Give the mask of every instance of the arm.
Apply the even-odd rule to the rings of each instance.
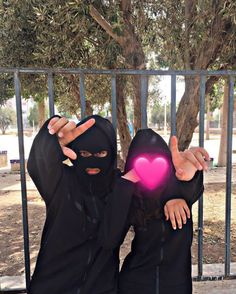
[[[46,203],[47,204],[49,203],[52,197],[60,179],[63,173],[63,164],[64,156],[56,135],[51,135],[48,131],[48,124],[50,120],[48,120],[44,124],[35,138],[32,145],[29,157],[28,162],[27,168],[30,175],[41,195]]]
[[[178,195],[181,195],[181,198],[185,199],[185,200],[190,207],[200,198],[204,190],[203,179],[203,172],[201,171],[197,171],[194,176],[190,181],[179,181],[177,182],[178,188],[177,187]]]
[[[135,187],[133,183],[123,178],[118,178],[114,186],[113,190],[109,196],[109,198],[105,210],[103,221],[101,222],[99,236],[100,242],[105,249],[111,249],[115,248],[121,244],[122,239],[124,235],[128,229],[128,216],[132,199],[133,192]]]
[[[74,151],[67,147],[67,145],[80,135],[82,134],[95,123],[95,119],[90,119],[77,127],[73,121],[69,121],[63,117],[55,116],[46,121],[34,140],[31,150],[28,162],[28,170],[30,175],[43,198],[48,205],[54,194],[56,188],[62,176],[64,168],[62,161],[66,158],[76,159],[77,156]]]

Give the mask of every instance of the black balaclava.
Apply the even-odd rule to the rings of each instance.
[[[117,151],[116,144],[116,136],[115,131],[112,125],[109,120],[103,118],[97,115],[92,115],[81,121],[77,126],[81,125],[83,123],[91,118],[95,118],[95,124],[89,129],[84,133],[75,139],[69,146],[77,155],[77,160],[71,160],[78,176],[78,178],[84,190],[96,194],[101,194],[108,192],[112,183],[114,172],[116,168],[116,155]],[[99,168],[100,172],[96,175],[90,175],[86,173],[86,168]],[[83,157],[79,154],[81,150],[85,150],[91,153],[93,156],[87,157]],[[93,155],[102,151],[107,150],[107,156],[99,158]]]

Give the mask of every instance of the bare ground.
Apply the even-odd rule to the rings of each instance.
[[[23,241],[22,232],[22,219],[21,198],[20,191],[11,191],[6,189],[9,185],[9,178],[8,174],[0,174],[1,187],[6,187],[0,191],[0,253],[0,276],[7,275],[19,275],[23,274],[24,270]],[[214,183],[205,185],[204,202],[204,263],[220,263],[224,262],[224,254],[225,246],[224,242],[225,232],[225,184]],[[31,260],[31,272],[33,270],[36,259],[40,241],[42,227],[44,222],[45,214],[44,204],[37,192],[32,189],[28,193],[28,207],[29,229]],[[231,260],[235,262],[236,258],[236,185],[232,185],[232,208],[231,231]],[[194,240],[192,249],[193,263],[197,263],[197,204],[195,204],[193,209],[194,217]],[[127,237],[122,247],[121,256],[121,260],[128,253],[130,246],[130,240],[133,238],[131,231]]]

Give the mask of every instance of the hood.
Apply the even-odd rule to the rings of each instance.
[[[68,145],[77,155],[77,160],[71,160],[81,183],[86,190],[92,190],[94,193],[103,191],[108,190],[109,186],[111,183],[113,174],[116,167],[116,158],[117,152],[116,135],[112,123],[108,120],[98,115],[92,115],[79,122],[77,125],[78,126],[82,124],[89,119],[94,118],[96,123],[89,129]],[[89,168],[99,168],[100,172],[95,175],[91,175],[87,174],[86,169]],[[81,156],[80,152],[81,150],[90,152],[92,156],[86,157]],[[107,151],[107,155],[104,157],[98,157],[94,155],[104,150]]]
[[[142,173],[145,173],[145,169],[146,167],[146,172],[149,176],[154,178],[154,187],[147,186],[145,182],[142,178],[138,185],[143,194],[151,196],[158,196],[163,190],[166,186],[168,182],[170,175],[173,175],[173,168],[171,158],[171,153],[168,146],[162,137],[155,132],[151,129],[142,129],[137,132],[132,141],[128,153],[125,168],[125,173],[134,168],[136,160],[141,157],[145,159],[148,164],[141,172],[141,173],[145,180],[146,174],[143,175]],[[160,159],[164,159],[165,167],[157,161]],[[158,184],[156,184],[156,180],[160,179]],[[151,164],[158,158],[154,165]]]

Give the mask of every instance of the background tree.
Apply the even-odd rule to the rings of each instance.
[[[19,1],[16,0],[12,1],[1,1],[0,6],[0,36],[1,40],[0,45],[0,66],[11,67],[35,67],[41,63],[36,61],[33,55],[37,41],[36,33],[32,24],[35,17],[34,9],[31,1]],[[47,95],[46,80],[44,75],[21,74],[21,88],[22,96],[26,99],[32,96],[38,104],[38,107],[40,119],[40,126],[45,119],[45,109],[44,100]],[[4,86],[0,92],[0,98],[2,102],[14,96],[14,82],[12,74],[5,74],[0,76],[0,83]]]
[[[30,108],[29,113],[28,120],[31,127],[37,127],[39,123],[39,119],[38,108],[36,104],[34,106]]]
[[[8,129],[10,125],[15,123],[15,113],[11,108],[7,107],[0,107],[0,128],[3,135],[5,134],[7,129]]]
[[[234,18],[236,11],[236,2],[232,0],[206,1],[189,0],[179,1],[163,0],[161,1],[152,1],[152,10],[154,15],[156,15],[156,32],[161,42],[162,46],[158,46],[156,52],[160,60],[173,69],[184,69],[188,70],[201,69],[213,69],[218,70],[231,68],[235,63],[235,23]],[[199,78],[186,76],[185,79],[185,91],[179,105],[177,113],[177,135],[179,139],[179,146],[181,150],[189,146],[194,130],[198,124],[197,117],[199,110]],[[206,95],[210,92],[213,85],[218,79],[217,77],[208,77],[206,84]],[[185,125],[189,125],[187,130]]]
[[[23,1],[14,0],[3,7],[4,15],[4,34],[9,34],[6,39],[13,42],[9,55],[14,51],[14,41],[25,33],[25,45],[28,41],[31,49],[27,51],[28,45],[21,49],[27,53],[19,56],[27,57],[28,64],[53,67],[125,68],[144,69],[153,65],[149,61],[151,55],[156,54],[154,66],[177,69],[230,69],[235,62],[235,25],[234,18],[236,10],[236,3],[232,0],[205,1],[189,0],[174,1],[170,0],[154,0],[144,1],[132,0],[111,1],[93,0],[89,1],[75,0],[67,2],[59,0],[40,1],[40,4],[33,0]],[[178,107],[177,116],[177,133],[181,150],[189,146],[196,125],[199,108],[199,78],[185,76],[185,92]],[[125,105],[127,97],[132,97],[135,115],[134,120],[135,130],[140,126],[140,80],[137,76],[131,78],[127,77],[117,83],[118,116],[119,120],[118,128],[124,153],[130,140],[127,124],[127,117]],[[65,102],[60,105],[78,105],[77,112],[80,106],[80,99],[78,79],[72,75],[62,77],[61,90],[59,86],[56,97],[64,97]],[[93,78],[91,76],[87,79],[86,98],[91,101],[90,106],[96,104],[92,99],[98,99],[101,106],[110,98],[110,89],[105,78]],[[216,81],[218,77],[208,77],[206,87],[207,95]],[[92,91],[95,79],[99,81],[95,90]],[[77,103],[66,103],[66,101],[74,101]],[[190,126],[186,131],[185,125]],[[64,86],[68,86],[66,92]],[[15,62],[10,63],[15,66]]]
[[[206,97],[206,140],[209,140],[210,138],[210,123],[212,115],[212,114],[216,109],[220,109],[222,106],[223,102],[224,90],[224,86],[223,79],[220,79],[217,84],[214,84],[211,90],[207,96]]]

